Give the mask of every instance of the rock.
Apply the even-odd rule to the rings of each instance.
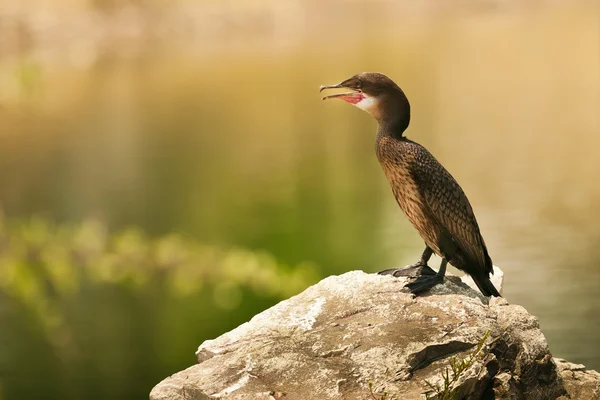
[[[424,295],[416,297],[403,291],[406,279],[354,271],[325,279],[301,293],[255,316],[252,320],[213,340],[204,341],[196,353],[199,363],[164,380],[153,389],[150,395],[151,400],[232,399],[283,399],[287,400],[330,399],[361,400],[370,398],[370,381],[374,393],[386,392],[400,399],[425,399],[424,393],[430,389],[426,382],[443,387],[442,373],[449,367],[454,355],[458,361],[472,358],[472,362],[456,379],[457,399],[556,399],[567,394],[563,380],[585,375],[588,380],[568,383],[567,389],[576,393],[591,393],[598,388],[597,373],[569,369],[553,361],[537,320],[521,306],[508,304],[503,298],[487,299],[455,277],[450,277]],[[488,330],[490,334],[480,352],[476,355],[477,346]],[[572,397],[586,399],[595,397]]]
[[[566,389],[571,399],[584,400],[596,400],[600,399],[600,373],[592,370],[586,370],[584,365],[578,364],[574,364],[559,358],[554,358],[554,360],[562,377]]]

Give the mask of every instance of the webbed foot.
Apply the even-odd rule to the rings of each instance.
[[[426,264],[425,264],[419,262],[402,268],[395,268],[383,270],[378,272],[379,275],[391,275],[395,277],[401,277],[399,276],[408,277],[415,277],[436,275],[436,272]]]
[[[413,281],[404,286],[412,293],[415,294],[419,294],[430,289],[438,284],[443,283],[444,277],[439,274],[434,274],[433,276],[429,275],[424,275],[419,277]]]

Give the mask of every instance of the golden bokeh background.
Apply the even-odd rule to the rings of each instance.
[[[537,316],[554,355],[600,369],[600,157],[600,7],[596,1],[412,1],[218,0],[160,2],[156,0],[0,0],[0,399],[142,399],[159,380],[194,363],[194,348],[327,275],[358,269],[372,272],[413,262],[422,250],[421,240],[399,210],[374,155],[375,123],[368,115],[341,102],[320,102],[318,85],[336,83],[359,71],[381,71],[390,76],[406,91],[412,106],[412,122],[406,135],[426,146],[459,181],[473,205],[494,263],[505,271],[504,296]]]

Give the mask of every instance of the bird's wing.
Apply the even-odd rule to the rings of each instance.
[[[411,165],[411,175],[417,184],[420,195],[429,215],[449,234],[450,238],[461,251],[461,255],[469,258],[464,262],[475,263],[485,268],[488,273],[492,271],[492,264],[478,226],[472,207],[462,189],[456,181],[444,167],[423,147],[413,142],[418,148],[413,149],[414,161]],[[445,245],[440,242],[440,248]]]

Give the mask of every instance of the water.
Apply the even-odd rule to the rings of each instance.
[[[354,5],[346,22],[321,17],[313,32],[310,22],[320,8],[307,5],[303,15],[264,31],[235,25],[226,37],[122,44],[101,47],[65,61],[59,48],[49,53],[27,51],[0,60],[3,87],[0,108],[0,203],[7,219],[27,219],[34,214],[63,225],[97,217],[113,232],[135,225],[154,238],[175,232],[202,243],[267,251],[283,263],[315,262],[322,277],[355,269],[375,271],[413,262],[424,246],[395,203],[374,154],[375,124],[368,115],[341,102],[320,102],[318,85],[338,82],[362,70],[383,71],[397,81],[410,98],[414,117],[406,136],[425,145],[460,182],[474,208],[494,263],[505,271],[505,297],[538,316],[553,355],[600,369],[600,300],[596,289],[600,284],[600,164],[596,150],[600,144],[600,35],[597,4],[583,3],[576,6],[427,13],[409,18]],[[278,299],[245,293],[245,301],[229,311],[199,307],[207,302],[205,292],[181,299],[165,291],[158,280],[142,290],[93,284],[72,301],[58,303],[74,338],[57,347],[55,338],[35,323],[28,308],[1,291],[0,398],[136,398],[146,396],[152,385],[167,375],[192,364],[194,346],[239,324]],[[43,389],[31,385],[32,379],[43,383]]]

